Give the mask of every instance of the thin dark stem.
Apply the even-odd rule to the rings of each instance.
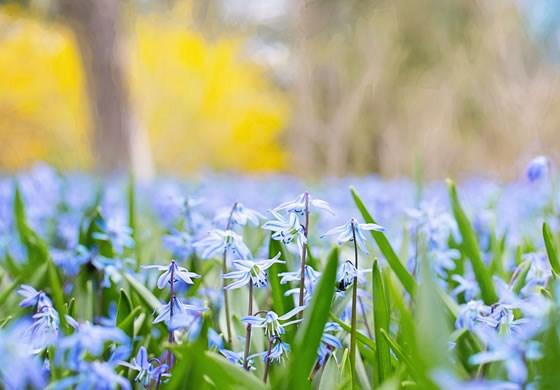
[[[174,307],[175,294],[174,287],[175,280],[174,278],[175,262],[176,261],[172,260],[170,283],[170,323],[173,323]],[[167,352],[168,356],[168,363],[170,370],[173,366],[174,362],[174,358],[172,353],[168,350]],[[174,331],[169,329],[168,337],[168,341],[170,344],[174,343]]]
[[[359,298],[358,296],[358,302],[363,315],[364,323],[366,330],[370,339],[373,339],[372,331],[371,330],[368,322],[364,304],[363,305],[363,301],[360,296]]]
[[[352,229],[354,249],[355,261],[354,265],[356,270],[353,281],[352,300],[351,326],[350,353],[350,360],[352,371],[352,389],[357,389],[356,365],[355,367],[356,357],[356,336],[357,328],[356,330],[357,314],[357,287],[358,282],[357,278],[358,262],[358,249],[356,241],[356,230],[355,223],[353,220],[352,225]]]
[[[228,292],[225,288],[225,279],[222,278],[223,284],[223,291],[226,320],[227,342],[231,347],[232,340],[232,336],[230,316],[230,309],[229,305]],[[232,207],[227,223],[226,227],[226,231],[231,230],[232,220],[233,214],[239,202],[235,202]],[[227,263],[227,249],[224,249],[223,256],[223,264],[222,271],[224,276],[228,272]]]
[[[306,239],[305,243],[303,244],[301,258],[300,278],[299,301],[299,307],[304,305],[305,278],[305,270],[307,251],[307,241],[309,221],[309,195],[307,191],[304,193],[305,207],[304,213],[305,213],[304,235]],[[303,311],[298,314],[299,319],[303,316]]]
[[[249,368],[249,364],[248,357],[250,349],[251,339],[251,328],[252,330],[251,324],[247,324],[246,331],[245,349],[244,354],[244,362],[243,366],[247,371]],[[251,280],[249,283],[249,298],[248,311],[248,315],[251,316],[253,311],[253,285]]]
[[[267,353],[265,359],[265,366],[263,378],[264,383],[267,383],[268,376],[270,368],[270,355],[275,337],[270,337],[269,342]]]
[[[317,360],[312,371],[308,377],[308,381],[310,381],[311,382],[317,373],[321,368],[322,367],[321,363],[319,359],[317,359]],[[327,345],[327,348],[329,352],[328,356],[326,357],[324,361],[327,362],[329,358],[332,353],[333,349],[334,348],[329,345]]]

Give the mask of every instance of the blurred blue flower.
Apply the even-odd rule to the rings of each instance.
[[[285,211],[289,213],[294,213],[301,216],[305,216],[306,202],[305,198],[307,194],[308,207],[309,211],[316,209],[323,210],[328,212],[334,216],[334,212],[326,201],[316,199],[309,194],[302,193],[294,200],[282,203],[273,210],[277,212],[281,211]]]
[[[368,255],[365,232],[368,231],[376,231],[380,232],[385,231],[383,227],[374,223],[359,223],[356,219],[352,218],[350,221],[340,226],[331,229],[321,236],[321,238],[332,235],[335,236],[339,245],[349,242],[353,242],[355,237],[358,248]]]
[[[551,165],[549,159],[545,156],[542,155],[532,159],[527,167],[526,175],[530,182],[535,182],[547,176],[550,170]]]
[[[249,259],[252,257],[250,251],[244,242],[241,236],[231,230],[220,230],[216,229],[211,231],[210,231],[206,237],[194,244],[194,247],[201,250],[201,256],[204,258],[210,258],[223,255],[223,252],[230,251],[239,258],[244,259]]]
[[[124,361],[120,361],[119,364],[138,372],[134,380],[141,383],[145,387],[149,387],[152,381],[156,381],[163,377],[170,376],[167,372],[169,368],[166,364],[160,364],[159,360],[155,359],[149,361],[147,349],[143,346],[139,348],[139,351],[130,363]]]
[[[19,289],[17,290],[17,294],[23,297],[23,300],[19,303],[20,307],[25,307],[40,308],[43,306],[52,306],[52,302],[44,292],[35,290],[34,288],[28,285],[21,285]]]
[[[257,226],[260,224],[260,220],[265,219],[263,215],[256,211],[246,207],[240,202],[236,202],[232,208],[224,208],[219,211],[214,219],[215,222],[227,222],[231,217],[232,228],[233,225],[244,226],[250,223],[255,226]]]
[[[124,248],[130,248],[134,246],[134,241],[132,237],[132,230],[130,226],[128,226],[123,217],[117,214],[109,217],[110,218],[98,220],[98,226],[101,231],[93,233],[93,237],[98,240],[110,242],[117,253],[121,254]]]
[[[193,323],[193,319],[189,312],[193,312],[198,316],[207,309],[203,307],[182,303],[175,295],[169,303],[162,305],[159,310],[159,313],[153,323],[165,322],[169,330],[173,331],[180,328],[185,328]]]
[[[115,373],[114,366],[108,363],[99,361],[89,362],[84,361],[80,364],[78,373],[73,376],[67,377],[50,385],[53,390],[63,390],[67,389],[84,390],[114,390],[119,388],[122,390],[131,390],[132,388],[129,381],[125,378]]]

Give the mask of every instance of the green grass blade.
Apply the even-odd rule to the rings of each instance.
[[[558,256],[558,252],[554,237],[550,228],[548,224],[544,222],[542,227],[542,231],[546,249],[547,254],[551,267],[556,274],[560,276],[560,262]]]
[[[418,374],[416,370],[416,366],[415,365],[409,356],[405,354],[405,353],[395,340],[392,339],[385,329],[381,329],[380,333],[385,341],[388,343],[390,347],[393,351],[397,358],[399,362],[402,362],[407,368],[410,374],[414,379],[418,379]]]
[[[362,333],[358,331],[356,333],[356,338],[359,342],[368,347],[374,352],[375,352],[377,348],[374,340],[372,340]],[[337,324],[341,326],[342,329],[349,333],[351,332],[351,328],[349,325],[342,321],[335,315],[331,313],[330,317],[332,321],[337,323]]]
[[[304,321],[297,333],[294,341],[292,357],[290,365],[290,379],[288,388],[293,389],[307,389],[311,386],[307,379],[316,360],[317,356],[317,352],[325,325],[329,317],[330,310],[335,291],[335,284],[338,261],[338,249],[334,248],[329,255],[327,264],[317,285],[313,294],[311,302],[304,314]]]
[[[377,344],[377,354],[378,384],[382,383],[391,376],[392,372],[390,351],[389,346],[386,340],[382,335],[382,330],[389,331],[390,315],[383,280],[379,266],[379,262],[375,259],[372,271],[373,295],[372,297],[373,307],[374,333]]]
[[[119,300],[117,305],[117,309],[116,322],[118,324],[122,322],[131,312],[133,310],[133,306],[129,296],[124,289],[120,289]]]
[[[460,231],[463,240],[462,247],[471,262],[476,279],[478,283],[483,301],[489,305],[496,302],[498,298],[489,270],[487,270],[482,258],[476,236],[471,224],[460,203],[455,184],[450,179],[447,182],[452,209]]]
[[[58,272],[56,267],[49,257],[47,267],[48,277],[51,289],[52,298],[53,298],[54,305],[59,315],[60,327],[64,333],[68,331],[67,325],[66,314],[66,307],[64,302],[64,298],[63,289]]]
[[[161,305],[159,300],[154,296],[152,292],[148,289],[141,283],[131,275],[127,273],[124,273],[124,277],[129,284],[132,290],[134,290],[141,300],[146,306],[149,310],[154,311],[159,309]]]
[[[277,263],[268,269],[268,277],[271,290],[272,302],[272,309],[277,313],[285,313],[293,308],[293,300],[284,294],[289,290],[289,284],[281,284],[279,274],[287,271],[286,264]],[[284,248],[279,241],[270,238],[269,245],[269,258],[273,258],[276,254],[281,253],[280,259],[286,260]]]
[[[384,233],[372,230],[370,232],[380,250],[399,280],[408,293],[412,295],[415,288],[415,281],[398,257],[395,251],[389,242]],[[376,222],[371,215],[354,187],[350,187],[351,194],[354,201],[363,218],[366,223],[376,223]]]

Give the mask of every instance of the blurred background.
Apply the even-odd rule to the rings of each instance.
[[[62,169],[107,172],[131,169],[141,178],[159,173],[187,175],[206,170],[234,172],[285,172],[306,177],[379,174],[389,177],[421,174],[426,177],[463,176],[479,173],[510,179],[534,153],[558,155],[560,143],[560,2],[553,0],[413,0],[28,0],[0,2],[0,171],[11,172],[44,160]]]

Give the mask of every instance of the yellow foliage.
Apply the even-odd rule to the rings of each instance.
[[[147,129],[156,165],[166,170],[187,172],[207,167],[220,169],[253,171],[281,169],[285,166],[285,154],[277,142],[289,112],[286,97],[269,83],[260,68],[241,59],[242,41],[238,39],[223,39],[210,44],[201,35],[162,17],[141,15],[134,23],[133,32],[127,41],[128,71],[134,113],[142,127]],[[89,167],[92,163],[89,142],[87,105],[83,74],[72,34],[63,26],[0,10],[0,129],[0,139],[3,143],[0,164],[1,169],[17,169],[39,159],[48,161],[62,167]]]

